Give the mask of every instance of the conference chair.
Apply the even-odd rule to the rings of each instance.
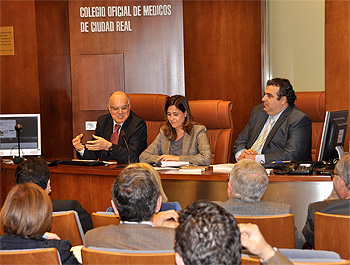
[[[249,257],[248,255],[243,255],[242,253],[241,260],[241,265],[260,265],[261,263],[260,259],[258,258]]]
[[[233,149],[232,142],[233,125],[232,118],[232,105],[231,101],[215,100],[190,100],[189,103],[190,109],[195,121],[203,125],[207,128],[207,134],[209,141],[211,149],[212,155],[212,164],[217,164],[226,163],[230,162],[230,157]]]
[[[115,215],[114,213],[110,212],[92,212],[92,215],[91,215],[94,227],[94,228],[102,226],[106,226],[112,224],[117,225],[121,222],[120,221],[119,215]]]
[[[125,250],[105,248],[89,247],[90,248],[83,247],[81,250],[82,260],[83,264],[91,265],[94,264],[112,264],[119,265],[138,264],[142,265],[157,264],[175,264],[175,252],[172,250],[160,250],[156,251],[138,250]]]
[[[167,95],[157,94],[148,94],[136,93],[134,94],[129,94],[130,102],[131,106],[131,110],[135,113],[140,117],[145,120],[147,127],[147,145],[151,144],[158,134],[160,130],[161,124],[165,121],[166,117],[164,115],[164,109],[166,101],[168,97]]]
[[[50,233],[51,232],[56,234],[62,239],[69,240],[72,245],[72,246],[81,245],[83,244],[84,235],[80,221],[77,212],[73,211],[62,211],[60,212],[53,212],[52,219],[52,224]]]
[[[258,225],[259,229],[267,242],[273,247],[282,248],[295,248],[295,243],[294,220],[294,214],[284,214],[282,215],[258,216],[242,216],[234,215],[235,219],[236,219],[237,223],[250,223]]]
[[[323,128],[324,121],[326,112],[325,101],[325,91],[313,91],[311,92],[296,92],[297,100],[296,98],[295,104],[301,111],[308,115],[312,122],[312,157],[313,161],[317,161],[318,157]]]
[[[315,212],[314,221],[315,219],[314,229],[315,249],[320,250],[328,250],[336,252],[339,254],[341,258],[350,260],[350,216],[330,214]]]
[[[48,264],[53,265],[58,265],[62,264],[59,254],[56,248],[40,248],[36,249],[12,250],[0,250],[0,258],[1,264],[13,264],[34,265],[44,265]]]

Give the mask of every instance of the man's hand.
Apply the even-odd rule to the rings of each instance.
[[[173,210],[170,210],[166,211],[160,212],[156,214],[155,213],[152,220],[155,227],[161,227],[159,226],[165,227],[163,226],[167,227],[176,228],[178,225],[178,218],[179,216],[177,212]]]
[[[97,140],[87,141],[86,147],[88,150],[95,151],[106,150],[107,152],[112,145],[112,143],[108,141],[102,137],[101,137],[94,135],[93,134],[93,138]]]
[[[257,152],[251,149],[245,149],[238,158],[238,161],[242,159],[248,159],[255,160],[255,156],[257,155]]]
[[[44,234],[48,237],[45,238],[50,239],[54,239],[61,240],[61,239],[58,235],[54,233],[47,232]]]
[[[78,151],[81,151],[84,147],[84,146],[81,142],[82,136],[83,138],[83,133],[81,133],[72,140],[73,147]]]
[[[179,156],[167,155],[162,155],[158,157],[157,161],[179,161]]]
[[[248,223],[249,224],[238,224],[241,234],[241,242],[242,246],[246,247],[250,252],[256,255],[257,255],[264,260],[268,260],[269,259],[275,255],[275,252],[271,246],[266,242],[257,225]]]

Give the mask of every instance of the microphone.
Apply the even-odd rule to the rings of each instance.
[[[131,162],[131,155],[129,147],[127,143],[125,135],[122,135],[122,139],[123,139],[127,149],[128,153],[128,163],[130,166]]]
[[[14,128],[15,129],[17,133],[18,145],[18,156],[15,156],[13,159],[13,163],[16,164],[20,164],[23,160],[23,159],[20,155],[20,131],[22,131],[23,127],[21,124],[16,124]]]

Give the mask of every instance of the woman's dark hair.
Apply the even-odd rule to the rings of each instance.
[[[179,95],[176,95],[169,97],[166,102],[164,112],[166,119],[161,129],[163,130],[164,134],[170,142],[175,140],[177,136],[176,131],[171,125],[167,118],[167,112],[169,107],[173,105],[184,113],[186,112],[187,113],[183,126],[183,130],[190,135],[191,135],[193,125],[195,124],[193,120],[193,117],[190,110],[188,100],[183,96]]]

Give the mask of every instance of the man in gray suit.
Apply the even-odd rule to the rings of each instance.
[[[292,213],[291,205],[277,202],[260,201],[265,192],[269,181],[267,173],[263,166],[256,162],[248,159],[243,159],[234,165],[230,173],[230,177],[227,190],[229,199],[225,202],[215,202],[220,205],[231,214],[236,215],[253,216],[287,214]],[[296,248],[301,248],[304,242],[303,238],[295,227],[295,244]]]
[[[285,160],[296,161],[311,161],[312,131],[312,123],[310,118],[304,113],[299,110],[294,104],[296,97],[293,88],[288,79],[275,78],[268,81],[264,96],[262,99],[263,103],[254,107],[249,122],[237,138],[235,143],[233,152],[237,161],[244,158],[254,160],[260,163],[269,163],[273,161]]]
[[[162,202],[162,198],[157,184],[150,172],[142,168],[126,168],[116,179],[111,190],[112,196],[112,206],[116,214],[120,216],[121,222],[119,225],[112,225],[99,227],[91,230],[85,235],[84,242],[84,246],[124,249],[143,250],[172,250],[174,247],[175,232],[174,227],[164,227],[167,220],[171,218],[177,220],[179,214],[172,210],[159,213],[155,215],[160,209]]]
[[[348,155],[343,156],[336,165],[332,177],[335,192],[336,192],[339,198],[340,199],[322,201],[313,203],[309,205],[308,209],[308,213],[306,223],[302,231],[303,235],[312,248],[314,247],[314,213],[319,212],[331,214],[346,215],[350,215],[350,154],[346,154]],[[333,235],[336,236],[342,236],[340,235]]]

